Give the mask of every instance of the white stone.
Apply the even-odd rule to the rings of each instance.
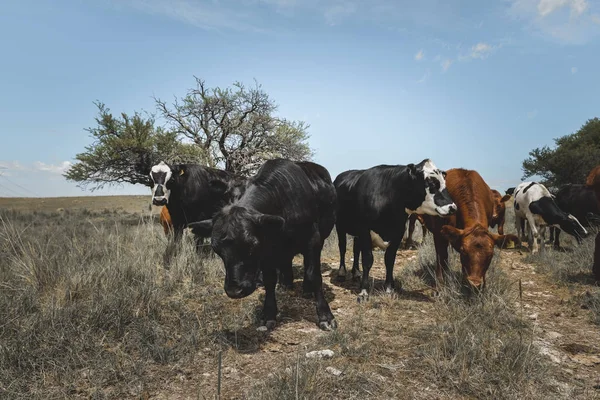
[[[330,366],[326,368],[326,371],[331,374],[335,376],[340,376],[342,373],[343,372],[333,367]]]
[[[327,350],[310,351],[312,352],[306,353],[306,358],[315,359],[327,358],[331,358],[334,356],[334,352],[331,350],[325,349]]]

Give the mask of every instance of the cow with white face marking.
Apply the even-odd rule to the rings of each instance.
[[[539,251],[538,238],[542,238],[541,249],[544,249],[543,237],[547,226],[553,226],[557,227],[576,238],[578,243],[589,234],[574,216],[565,212],[559,208],[554,199],[546,187],[541,184],[533,182],[524,182],[515,188],[514,197],[515,223],[518,233],[524,219],[529,223],[529,233],[532,253],[536,253]]]
[[[176,250],[177,244],[181,239],[184,230],[189,222],[210,218],[226,204],[238,196],[243,185],[243,180],[228,172],[194,164],[183,164],[169,165],[161,161],[159,164],[152,166],[149,172],[150,181],[152,186],[152,203],[157,206],[162,206],[166,207],[172,223],[173,241],[168,245],[165,255],[165,262],[168,263]],[[198,248],[200,251],[204,236],[194,231]]]
[[[340,247],[340,269],[337,276],[345,276],[346,271],[344,263],[346,233],[357,237],[356,243],[359,247],[362,254],[363,273],[360,288],[359,300],[368,298],[368,279],[373,260],[370,230],[374,231],[389,243],[385,253],[386,276],[385,285],[386,292],[392,292],[394,287],[393,270],[396,254],[404,234],[408,215],[414,213],[441,216],[448,216],[456,212],[456,206],[447,191],[445,181],[445,172],[439,170],[431,160],[427,159],[418,164],[400,165],[393,166],[387,165],[376,166],[366,170],[353,170],[342,173],[334,181],[338,197],[338,215],[336,225]]]

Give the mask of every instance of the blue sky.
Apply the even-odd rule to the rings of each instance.
[[[405,164],[431,158],[442,169],[461,167],[477,170],[492,187],[501,190],[520,183],[522,161],[532,148],[553,144],[553,138],[576,131],[588,119],[598,116],[600,80],[597,75],[600,65],[600,4],[587,0],[415,1],[367,0],[96,0],[20,0],[0,4],[0,139],[0,196],[33,195],[43,196],[88,195],[60,175],[91,140],[84,128],[94,125],[95,99],[103,102],[114,112],[155,111],[153,96],[168,100],[181,96],[194,85],[194,75],[204,79],[211,86],[227,86],[236,81],[251,84],[255,78],[279,105],[279,116],[308,122],[316,161],[328,168],[333,177],[345,170],[383,164]],[[100,194],[149,194],[147,188],[127,186],[96,192]]]

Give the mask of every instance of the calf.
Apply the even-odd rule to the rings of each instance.
[[[511,196],[509,193],[503,196],[496,190],[491,190],[492,199],[494,204],[492,217],[489,222],[489,227],[492,228],[498,226],[498,234],[504,234],[504,229],[503,229],[505,221],[506,201],[510,200]]]
[[[600,210],[594,189],[590,186],[581,184],[568,184],[561,187],[555,195],[555,201],[558,207],[563,211],[576,217],[583,227],[589,227],[594,225],[600,215]],[[560,248],[560,228],[550,227],[550,240],[554,242],[554,248]]]
[[[188,223],[209,218],[231,200],[228,194],[243,181],[231,173],[195,164],[182,164],[170,165],[163,162],[151,167],[149,174],[152,185],[152,203],[157,206],[163,206],[170,216],[173,239],[167,247],[165,254],[165,262],[168,263],[173,255]],[[197,250],[201,250],[204,237],[192,230],[196,238]]]
[[[587,236],[587,232],[575,217],[565,212],[558,207],[550,193],[545,186],[534,182],[524,182],[516,187],[514,195],[515,224],[518,233],[522,220],[526,219],[529,225],[529,235],[532,242],[532,253],[536,253],[539,251],[538,242],[538,238],[544,235],[546,226],[558,226],[567,233],[574,236],[580,244],[582,238]],[[542,251],[544,248],[544,244],[542,239]]]
[[[337,325],[323,293],[321,270],[321,252],[325,240],[329,235],[335,222],[336,210],[336,193],[328,171],[318,164],[277,159],[265,162],[256,175],[248,181],[245,191],[238,200],[220,210],[212,219],[189,224],[205,235],[212,231],[211,244],[214,250],[223,260],[226,272],[225,281],[225,291],[230,298],[242,298],[255,292],[258,274],[262,272],[266,292],[263,313],[263,318],[268,329],[275,328],[277,310],[275,291],[278,269],[288,280],[292,275],[292,258],[300,252],[304,259],[304,292],[314,292],[320,329],[334,329]]]
[[[336,225],[340,249],[340,269],[338,275],[345,276],[344,258],[346,246],[346,233],[356,237],[356,243],[362,256],[363,271],[360,286],[359,300],[368,298],[367,289],[370,269],[373,263],[372,247],[370,234],[371,230],[380,235],[382,239],[389,242],[385,255],[386,274],[385,287],[387,293],[392,292],[394,287],[393,270],[397,250],[403,237],[409,213],[439,215],[446,216],[455,212],[456,207],[447,191],[444,177],[445,173],[437,168],[431,160],[427,159],[418,164],[400,165],[395,166],[385,165],[376,166],[366,170],[355,170],[343,172],[334,181],[338,197],[338,217]]]
[[[446,180],[446,186],[450,195],[455,202],[457,207],[456,214],[447,218],[428,216],[424,217],[427,227],[433,234],[436,253],[436,277],[438,282],[443,282],[443,273],[448,267],[448,247],[449,243],[459,253],[464,277],[472,287],[482,289],[485,285],[485,275],[493,257],[495,246],[501,247],[512,242],[516,244],[518,240],[517,236],[491,233],[488,228],[494,212],[494,201],[489,187],[476,171],[463,169],[452,169],[447,171]]]
[[[423,217],[417,214],[411,214],[409,217],[409,223],[407,236],[405,244],[405,248],[408,249],[412,248],[416,248],[416,244],[413,239],[413,236],[415,228],[416,223],[417,219],[421,225],[422,233],[422,238],[424,239],[426,235],[427,231]]]

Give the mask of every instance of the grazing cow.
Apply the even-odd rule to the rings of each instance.
[[[162,162],[153,166],[149,173],[152,185],[152,203],[157,206],[163,206],[170,217],[173,236],[173,240],[169,244],[165,253],[165,262],[168,263],[176,250],[176,246],[180,241],[184,230],[188,223],[209,218],[230,200],[228,194],[241,182],[236,176],[229,172],[193,164],[185,164],[169,165]],[[204,237],[193,231],[196,238],[197,250],[201,250]]]
[[[340,250],[340,263],[339,276],[345,276],[346,270],[344,262],[344,256],[346,248],[346,233],[357,237],[357,242],[362,258],[363,269],[360,289],[359,300],[368,298],[369,271],[373,263],[370,230],[374,231],[389,243],[385,253],[386,276],[385,285],[386,292],[392,292],[394,287],[393,270],[397,250],[403,237],[409,213],[429,214],[446,216],[455,212],[456,208],[445,187],[444,172],[438,169],[431,160],[427,159],[418,164],[400,165],[393,166],[387,165],[376,166],[366,170],[355,170],[343,172],[334,181],[338,196],[338,219],[336,224]]]
[[[506,201],[510,200],[511,196],[509,193],[503,196],[496,190],[491,190],[492,196],[494,203],[493,215],[489,223],[490,223],[489,227],[492,228],[498,226],[498,233],[502,235],[504,234],[504,229],[503,229],[505,221]]]
[[[532,242],[532,253],[537,253],[539,249],[538,244],[538,238],[544,235],[546,226],[558,226],[567,233],[574,236],[580,244],[582,237],[587,236],[587,232],[575,217],[561,210],[555,202],[552,196],[546,187],[538,183],[532,182],[524,182],[517,186],[514,195],[515,224],[518,233],[522,220],[526,219],[529,225],[529,235]],[[544,244],[542,239],[542,251],[544,248]]]
[[[482,289],[485,285],[485,275],[493,257],[494,251],[494,246],[502,247],[512,242],[517,243],[518,239],[515,235],[496,234],[489,231],[489,225],[493,216],[495,203],[490,188],[476,171],[463,169],[452,169],[447,171],[446,180],[446,188],[458,207],[455,215],[445,218],[429,216],[424,217],[427,227],[433,234],[436,253],[436,276],[439,283],[443,282],[443,271],[448,268],[448,247],[449,243],[460,254],[463,276],[472,287]]]
[[[558,207],[563,211],[576,217],[583,227],[592,227],[600,216],[600,210],[594,189],[590,186],[581,184],[568,184],[561,187],[555,195],[555,201]],[[554,241],[554,248],[560,248],[560,229],[552,227],[550,229],[550,241]]]
[[[337,324],[322,291],[321,253],[324,242],[334,227],[336,212],[336,193],[328,171],[318,164],[277,159],[265,162],[255,176],[248,181],[245,191],[239,199],[218,212],[213,219],[189,224],[206,235],[212,231],[211,245],[224,262],[226,272],[225,281],[225,291],[230,298],[242,298],[254,292],[258,275],[262,271],[266,293],[263,312],[264,321],[268,329],[275,328],[277,309],[275,295],[275,287],[278,269],[284,277],[292,277],[292,258],[300,252],[304,259],[304,276],[303,289],[305,293],[313,292],[315,296],[319,328],[324,329],[335,329]]]

